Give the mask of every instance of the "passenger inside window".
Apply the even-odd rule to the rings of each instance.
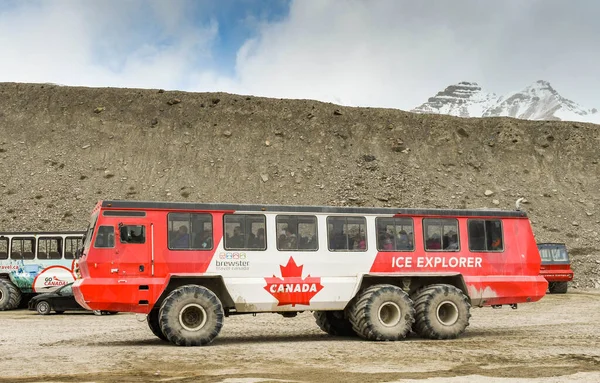
[[[353,249],[366,249],[366,244],[365,237],[364,233],[357,233],[354,239]]]
[[[212,238],[211,231],[209,230],[204,230],[201,235],[197,236],[194,248],[201,248],[203,249],[212,248]]]
[[[297,237],[293,230],[294,229],[289,226],[287,226],[282,232],[279,239],[280,239],[280,248],[283,249],[297,249]]]
[[[398,233],[397,244],[397,250],[407,250],[412,249],[409,238],[408,234],[403,230],[402,230]]]
[[[438,250],[442,248],[441,245],[441,238],[438,232],[431,235],[431,236],[427,241],[427,249]]]
[[[266,247],[265,242],[265,232],[264,228],[259,228],[257,231],[257,232],[254,245],[255,248],[262,249]]]
[[[457,236],[456,232],[452,231],[449,231],[447,235],[447,245],[444,249],[453,250],[457,250],[459,249]]]
[[[242,232],[240,226],[236,226],[234,229],[233,234],[229,239],[227,242],[227,247],[230,248],[244,248],[244,237]]]
[[[187,226],[183,225],[181,225],[178,230],[175,234],[173,245],[174,248],[188,248],[189,246],[189,235]]]
[[[492,240],[490,248],[492,250],[502,250],[502,242],[500,237],[496,237],[492,239]]]

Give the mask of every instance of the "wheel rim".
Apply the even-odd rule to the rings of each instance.
[[[0,302],[2,302],[4,295],[5,294],[1,291],[3,290],[0,290]]]
[[[185,330],[190,331],[198,331],[203,328],[207,321],[207,315],[205,309],[200,305],[195,303],[191,303],[183,307],[180,311],[179,316],[179,320],[180,324]]]
[[[459,311],[457,305],[450,301],[446,301],[439,304],[436,311],[436,316],[438,321],[443,325],[450,326],[454,324],[458,321],[459,315]]]
[[[392,327],[396,325],[400,322],[401,316],[401,309],[396,303],[392,302],[386,302],[379,307],[378,314],[378,319],[384,326],[388,327]]]
[[[38,311],[41,313],[47,313],[49,310],[49,306],[47,302],[42,302],[38,304]]]

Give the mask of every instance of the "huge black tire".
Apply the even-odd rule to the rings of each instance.
[[[331,335],[338,336],[355,336],[357,335],[350,322],[346,317],[343,311],[317,311],[313,314],[316,320],[317,325],[325,332]]]
[[[415,313],[413,302],[405,292],[397,286],[385,284],[380,284],[369,287],[358,294],[354,302],[348,309],[348,316],[355,332],[361,337],[368,340],[379,341],[394,341],[403,339],[410,331],[415,318]]]
[[[549,283],[549,290],[551,294],[563,294],[567,293],[568,287],[568,282],[553,282]]]
[[[196,285],[186,285],[173,290],[162,303],[159,313],[159,322],[161,330],[169,341],[179,346],[202,346],[211,343],[221,330],[223,323],[224,313],[221,301],[213,292],[204,287]]]
[[[414,328],[415,332],[422,337],[432,339],[451,339],[456,338],[464,332],[469,323],[470,315],[470,305],[467,298],[461,290],[451,285],[443,284],[436,284],[425,287],[416,295],[415,300],[416,320]]]
[[[16,309],[18,307],[21,301],[22,295],[20,290],[9,280],[0,278],[0,311]]]
[[[160,327],[159,320],[159,309],[155,308],[151,310],[151,311],[147,316],[147,322],[149,327],[153,334],[159,338],[164,341],[168,341],[167,337],[164,335]]]

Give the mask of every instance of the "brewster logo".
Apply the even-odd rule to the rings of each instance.
[[[309,305],[311,300],[323,287],[320,283],[321,277],[310,277],[310,274],[302,280],[302,272],[303,266],[297,266],[291,256],[286,266],[280,265],[282,279],[275,276],[264,278],[267,284],[264,288],[279,301],[278,306],[291,305],[293,308],[296,305]]]
[[[219,260],[215,261],[216,270],[223,271],[238,271],[242,270],[246,271],[250,269],[250,262],[247,258],[246,253],[242,252],[221,252],[219,255]]]

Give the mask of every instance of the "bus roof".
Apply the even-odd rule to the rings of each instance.
[[[212,203],[166,202],[154,201],[104,200],[99,202],[103,209],[126,209],[159,210],[204,211],[253,211],[262,212],[319,213],[377,214],[420,216],[457,216],[480,217],[527,217],[527,213],[523,211],[513,211],[493,209],[435,209],[413,208],[390,208],[368,207],[346,207],[324,206],[296,205],[243,204]]]
[[[20,232],[0,232],[0,236],[9,235],[30,235],[28,236],[35,235],[73,235],[78,234],[76,235],[81,235],[87,233],[84,231],[53,231],[49,232],[43,231],[24,231]]]

